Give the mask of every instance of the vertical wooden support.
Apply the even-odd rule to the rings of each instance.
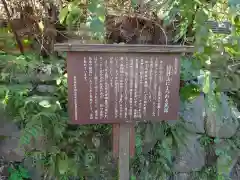
[[[130,138],[131,126],[128,124],[120,124],[119,133],[120,131],[119,144],[119,180],[129,180],[130,175],[129,171],[130,149]]]
[[[112,128],[113,142],[113,155],[116,160],[118,160],[119,166],[119,180],[129,180],[129,175],[130,177],[129,170],[129,162],[130,157],[134,157],[135,151],[135,131],[134,124],[113,124]]]
[[[120,124],[113,124],[112,127],[112,136],[113,140],[112,138],[113,154],[114,158],[117,159],[119,154],[119,146],[120,130]],[[129,144],[130,151],[129,149],[130,153],[130,156],[131,158],[134,157],[135,153],[135,129],[134,124],[129,124],[130,130],[130,143],[129,141],[130,145]]]
[[[113,152],[113,156],[116,160],[118,158],[119,150],[119,145],[120,129],[120,124],[113,124],[112,127],[112,136],[113,140],[112,141]]]
[[[135,154],[135,128],[134,124],[130,124],[130,157],[133,158]]]

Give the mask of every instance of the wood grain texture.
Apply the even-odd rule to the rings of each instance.
[[[119,145],[120,129],[120,124],[113,124],[112,127],[112,142],[113,152],[113,156],[116,160],[118,158],[119,152]]]
[[[80,52],[130,52],[155,53],[176,53],[189,52],[193,52],[195,47],[191,46],[187,46],[171,45],[154,45],[134,44],[87,44],[83,44],[75,42],[71,42],[67,43],[55,44],[54,49],[56,51],[62,51],[67,52],[71,51],[71,52],[75,51]]]
[[[118,159],[119,155],[119,146],[120,130],[120,124],[113,124],[112,127],[112,139],[113,155],[114,159]],[[130,137],[129,144],[130,142],[129,148],[130,154],[130,158],[133,158],[135,154],[135,128],[134,124],[131,124],[130,127]]]
[[[130,158],[133,158],[135,154],[135,125],[133,124],[131,124],[130,133],[130,143],[129,141],[130,145]]]
[[[130,137],[131,125],[127,124],[120,124],[120,130],[119,147],[119,180],[129,180],[130,176],[129,169],[130,159],[130,150],[129,152],[130,146]]]

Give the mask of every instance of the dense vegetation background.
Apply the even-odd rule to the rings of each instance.
[[[4,154],[3,161],[7,161],[4,166],[10,167],[8,175],[2,174],[13,179],[25,179],[29,178],[26,171],[32,164],[39,174],[28,172],[34,180],[38,177],[42,179],[103,179],[110,180],[118,178],[117,165],[116,161],[112,158],[111,125],[98,125],[76,126],[68,125],[67,102],[67,91],[65,61],[65,53],[57,53],[53,51],[53,43],[77,40],[81,43],[117,43],[152,44],[168,44],[195,45],[195,52],[182,57],[180,94],[181,100],[181,118],[177,121],[153,123],[136,124],[136,152],[131,161],[131,179],[163,180],[168,179],[217,179],[240,178],[238,168],[238,160],[240,144],[239,118],[240,100],[240,24],[239,5],[237,1],[217,0],[212,1],[204,0],[151,0],[147,1],[127,0],[77,0],[71,1],[57,0],[39,1],[31,0],[19,1],[1,0],[0,57],[0,94],[2,101],[2,122],[1,142],[6,148],[1,150]],[[10,121],[14,124],[18,133],[14,134],[12,128],[7,132]],[[20,144],[16,147],[7,146],[8,143]]]

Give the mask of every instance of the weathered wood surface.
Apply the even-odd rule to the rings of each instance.
[[[54,50],[59,51],[71,51],[94,52],[136,52],[157,53],[161,52],[162,53],[174,53],[189,52],[193,52],[195,47],[191,46],[187,46],[171,45],[156,45],[136,44],[130,44],[132,45],[126,44],[83,44],[75,42],[70,42],[68,43],[63,43],[55,44]]]
[[[120,129],[120,124],[113,124],[112,127],[112,136],[113,140],[112,138],[113,155],[114,159],[118,159],[119,151],[119,145]]]
[[[120,124],[113,124],[112,127],[113,143],[112,141],[113,151],[113,157],[116,159],[120,158],[118,157],[119,153],[119,147],[120,131]],[[129,148],[130,154],[131,159],[133,156],[134,158],[135,152],[135,128],[133,123],[131,126],[130,124],[130,142],[129,140],[130,146]]]
[[[129,170],[130,158],[130,139],[131,125],[127,124],[120,124],[120,128],[119,130],[120,134],[119,141],[119,180],[129,180],[130,176]]]

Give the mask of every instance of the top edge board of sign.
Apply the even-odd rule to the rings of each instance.
[[[194,52],[194,47],[192,46],[169,45],[157,45],[137,44],[83,44],[76,42],[73,43],[69,42],[67,43],[63,43],[55,44],[54,48],[56,52],[57,51],[63,51],[67,52],[71,51],[80,52],[131,52],[156,53],[179,53],[190,52]]]

